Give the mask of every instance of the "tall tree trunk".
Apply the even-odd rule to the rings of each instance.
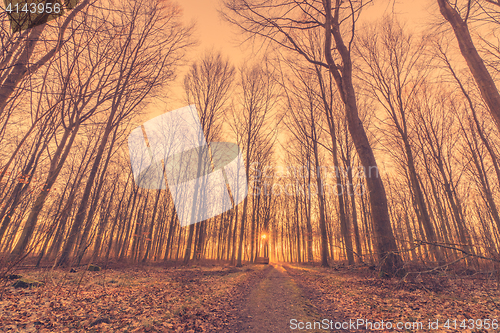
[[[319,206],[319,211],[320,215],[319,218],[321,241],[321,267],[328,267],[328,238],[326,228],[326,223],[325,202],[323,182],[321,176],[320,164],[319,160],[318,141],[315,126],[313,121],[312,131],[313,133],[313,152],[315,160],[316,179],[317,189],[317,194]],[[352,256],[352,244],[350,251]],[[350,241],[350,235],[348,235],[349,239]],[[351,262],[351,257],[349,261]]]
[[[348,174],[349,188],[349,192],[348,194],[351,198],[351,212],[352,222],[355,240],[356,250],[357,256],[360,262],[364,262],[362,258],[363,254],[361,244],[359,228],[358,224],[356,204],[353,181],[352,168],[350,168],[351,164],[349,162]]]
[[[345,110],[348,127],[360,161],[365,170],[366,182],[369,193],[374,235],[374,243],[378,256],[381,270],[391,275],[401,268],[402,264],[394,236],[389,216],[387,198],[384,186],[378,171],[378,166],[362,122],[359,117],[355,91],[352,79],[352,66],[349,49],[345,45],[340,31],[339,16],[341,1],[336,0],[335,13],[332,17],[331,0],[324,0],[324,7],[326,12],[325,33],[325,56],[331,72],[336,82],[342,100],[345,106]],[[335,45],[342,59],[343,67],[339,69],[332,58],[332,34],[335,41]],[[371,173],[375,170],[375,174]]]
[[[196,225],[193,224],[189,225],[189,231],[188,238],[186,243],[186,247],[184,257],[184,261],[183,259],[184,264],[188,264],[189,261],[191,257],[191,250],[193,241],[193,237],[195,226]]]
[[[175,217],[176,217],[175,210],[175,206],[172,206],[170,218],[169,229],[167,239],[166,247],[165,251],[164,260],[168,260],[170,257],[172,252],[171,251],[173,242],[174,232],[176,224]]]
[[[465,22],[455,8],[453,8],[447,0],[437,0],[441,13],[445,19],[449,22],[453,29],[458,42],[461,53],[465,60],[469,68],[480,91],[482,97],[487,105],[491,115],[495,121],[498,129],[500,130],[500,95],[494,81],[489,73],[472,40],[466,21]]]
[[[153,234],[154,224],[155,226],[156,215],[158,207],[158,204],[162,190],[157,190],[157,196],[154,204],[152,216],[148,233],[147,246],[145,254],[143,258],[142,257],[142,262],[146,262],[148,258],[149,254],[151,250]]]
[[[337,184],[336,183],[337,197],[337,201],[340,221],[341,233],[343,238],[349,265],[353,265],[354,261],[352,243],[349,225],[345,208],[346,206],[344,199],[343,182],[340,173],[340,166],[338,156],[338,150],[337,137],[335,125],[335,120],[333,114],[332,105],[329,104],[327,100],[327,92],[326,92],[323,78],[320,70],[316,65],[316,73],[319,81],[322,100],[329,129],[330,138],[332,143],[332,154],[334,165]],[[341,193],[337,192],[340,186]]]
[[[426,240],[431,243],[437,242],[437,236],[428,211],[423,192],[420,186],[413,156],[413,154],[409,140],[405,133],[401,133],[405,147],[405,152],[407,161],[409,177],[410,177],[410,184],[413,196],[417,209],[417,216],[425,231]],[[431,250],[436,260],[440,264],[444,263],[444,259],[440,248],[435,247]]]
[[[313,239],[312,216],[312,211],[311,198],[310,187],[308,187],[308,192],[303,194],[305,195],[304,206],[306,217],[307,239],[308,262],[311,263],[314,261],[313,248]],[[311,175],[310,168],[308,168],[308,183],[311,184]]]

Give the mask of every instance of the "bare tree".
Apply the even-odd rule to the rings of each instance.
[[[309,150],[308,154],[312,158],[307,160],[307,165],[313,172],[313,178],[316,182],[316,194],[318,202],[321,249],[321,262],[323,267],[328,267],[328,240],[326,228],[326,215],[325,186],[321,168],[321,153],[322,121],[323,119],[321,110],[325,107],[324,101],[317,96],[316,90],[320,90],[314,79],[316,73],[300,72],[294,71],[298,82],[296,85],[292,80],[288,80],[285,84],[288,89],[284,91],[287,95],[288,105],[287,116],[292,119],[285,123],[290,131],[298,142],[305,145],[304,149]],[[341,225],[348,250],[349,264],[353,262],[351,241],[350,236],[347,231],[347,222],[342,202],[340,209]],[[308,190],[312,186],[311,182],[307,186]]]
[[[489,5],[492,11],[489,15],[498,16],[499,3],[493,1],[475,1],[467,0],[460,8],[458,2],[452,3],[447,0],[437,0],[441,14],[450,24],[453,29],[456,38],[459,45],[460,51],[466,62],[473,76],[492,117],[495,121],[498,129],[500,130],[500,94],[496,85],[483,60],[475,46],[470,32],[469,21],[471,13],[474,13],[477,9],[482,10]]]
[[[424,59],[426,47],[425,36],[419,39],[411,34],[405,32],[399,22],[393,17],[385,17],[380,25],[373,29],[369,29],[365,35],[358,39],[356,53],[362,59],[366,68],[362,68],[362,79],[372,96],[384,108],[388,115],[387,125],[394,130],[401,141],[400,148],[405,158],[405,162],[409,178],[409,182],[418,218],[424,229],[427,241],[433,243],[438,240],[431,219],[420,183],[415,157],[415,153],[412,148],[412,128],[409,122],[408,115],[414,107],[418,98],[419,88],[428,75],[431,67],[428,57]],[[442,263],[443,259],[440,248],[433,247],[432,250],[437,261]]]
[[[109,66],[113,72],[114,79],[110,89],[112,96],[103,133],[96,154],[76,216],[60,258],[58,264],[63,265],[68,263],[69,254],[74,246],[75,239],[85,219],[88,206],[88,202],[102,157],[112,131],[142,103],[149,94],[173,79],[175,66],[182,56],[185,48],[189,45],[190,30],[178,26],[179,10],[176,6],[159,2],[148,3],[140,2],[135,2],[130,6],[126,6],[123,11],[123,16],[116,18],[121,21],[120,35],[113,35],[112,22],[109,22],[109,33],[107,41],[116,55]],[[164,27],[162,31],[155,28],[160,26]],[[83,244],[88,234],[84,233]]]
[[[208,143],[220,139],[222,127],[222,118],[230,95],[232,83],[235,75],[235,70],[228,60],[223,58],[220,53],[207,53],[202,59],[193,63],[184,79],[184,88],[188,104],[194,104],[197,108],[204,134]],[[206,228],[206,222],[202,221],[196,225],[196,232],[197,238],[195,242],[195,246],[198,258],[200,257],[204,243]],[[191,258],[192,239],[195,225],[190,225],[185,255],[185,263]]]
[[[393,233],[388,210],[387,198],[382,180],[379,174],[372,170],[379,170],[367,135],[360,117],[356,97],[356,93],[353,83],[353,65],[351,57],[352,43],[354,38],[356,22],[365,3],[361,1],[346,1],[336,0],[333,5],[331,0],[317,1],[289,2],[275,0],[264,4],[258,1],[242,0],[232,0],[224,2],[228,12],[224,17],[229,21],[254,36],[260,36],[280,46],[285,49],[299,54],[311,63],[327,68],[334,77],[340,97],[345,107],[345,113],[350,133],[357,151],[358,156],[367,175],[366,181],[369,193],[375,244],[382,270],[389,273],[395,272],[402,265]],[[324,38],[323,61],[316,60],[308,46],[307,36],[302,32],[319,28],[323,32]]]
[[[69,25],[81,11],[92,2],[89,0],[82,0],[78,5],[73,1],[64,2],[67,7],[62,6],[60,11],[70,10],[68,15],[58,19],[54,22],[57,24],[55,28],[47,29],[48,26],[47,21],[51,15],[45,12],[41,15],[37,15],[36,21],[31,24],[29,29],[22,30],[17,36],[17,32],[14,28],[12,33],[6,30],[7,19],[14,19],[6,11],[1,14],[0,19],[0,24],[2,31],[0,39],[2,46],[2,50],[0,53],[0,116],[1,116],[10,98],[14,93],[18,85],[26,76],[34,73],[47,63],[53,57],[58,53],[65,42],[70,39],[65,35]],[[47,49],[42,52],[36,52],[36,47],[46,42],[49,42]],[[74,34],[75,30],[71,26],[70,31],[70,35]],[[51,35],[56,36],[55,42],[49,43],[54,39]],[[15,28],[15,24],[11,23],[12,27]],[[44,37],[44,32],[48,33]]]
[[[247,68],[242,68],[240,72],[241,78],[241,97],[239,104],[233,112],[233,117],[231,126],[236,136],[238,145],[243,148],[245,159],[245,168],[248,184],[250,164],[256,159],[256,155],[259,154],[259,144],[267,142],[273,137],[274,133],[271,129],[272,116],[273,108],[277,106],[278,100],[277,85],[272,71],[266,67],[255,66]],[[238,246],[237,261],[236,265],[242,267],[243,240],[246,228],[247,210],[249,198],[246,196],[243,202],[239,235]],[[235,215],[235,231],[238,224],[238,212]]]

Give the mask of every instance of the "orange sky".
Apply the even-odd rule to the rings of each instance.
[[[200,44],[190,52],[189,59],[194,60],[201,57],[206,50],[220,51],[225,56],[229,57],[233,64],[238,67],[244,61],[252,58],[252,47],[248,44],[240,46],[242,39],[237,29],[221,19],[217,10],[222,8],[222,0],[178,0],[177,2],[183,10],[183,16],[186,23],[195,23],[196,27],[194,36]],[[432,16],[438,14],[438,8],[434,0],[401,0],[379,1],[375,0],[373,5],[366,7],[362,15],[362,21],[366,22],[375,20],[387,13],[396,12],[402,21],[416,30],[425,29],[430,21]],[[158,100],[148,106],[151,118],[164,112],[185,106],[181,84],[185,69],[179,73],[176,85],[172,87],[164,94],[168,96],[165,103]]]
[[[246,47],[239,47],[236,39],[235,30],[229,23],[223,21],[219,16],[217,10],[222,8],[222,1],[218,0],[183,0],[178,2],[183,9],[184,13],[184,18],[186,22],[194,22],[196,26],[195,38],[200,42],[198,49],[198,53],[202,52],[207,49],[212,49],[215,51],[220,51],[224,54],[231,57],[236,66],[242,58],[243,60],[245,54],[244,50]]]
[[[219,50],[231,57],[233,61],[237,64],[246,57],[250,56],[250,46],[238,47],[238,37],[237,30],[229,24],[221,20],[217,12],[222,6],[222,0],[182,0],[177,3],[183,8],[184,14],[184,18],[186,22],[195,22],[197,26],[195,36],[201,43],[198,48],[198,52],[212,48],[216,51]],[[368,21],[376,19],[382,16],[384,12],[390,13],[393,9],[403,21],[417,29],[425,26],[427,18],[429,20],[429,13],[436,13],[437,7],[434,0],[403,0],[379,1],[375,0],[373,5],[369,5],[362,14],[362,19]]]
[[[185,23],[196,23],[196,28],[194,36],[199,41],[199,45],[190,53],[190,59],[196,59],[202,56],[206,50],[220,51],[225,56],[229,57],[233,64],[237,67],[245,61],[252,58],[252,46],[248,44],[240,45],[242,37],[237,28],[222,20],[217,11],[222,8],[222,0],[177,0],[183,11]],[[405,23],[407,27],[417,30],[427,29],[430,23],[439,13],[438,8],[435,0],[397,0],[381,1],[375,0],[373,4],[366,7],[362,13],[359,28],[366,22],[374,21],[386,14],[396,13],[400,20]],[[164,112],[185,106],[186,103],[182,100],[183,92],[181,84],[185,70],[179,73],[176,86],[170,88],[168,102],[162,107],[155,107],[155,116]]]

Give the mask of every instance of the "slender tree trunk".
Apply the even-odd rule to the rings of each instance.
[[[154,224],[155,226],[156,215],[158,207],[158,204],[162,191],[160,190],[157,191],[157,196],[154,205],[150,225],[148,233],[147,246],[145,254],[143,258],[142,257],[142,262],[146,262],[148,258],[149,254],[151,250],[153,234]]]
[[[80,125],[78,122],[73,128],[67,127],[52,160],[48,176],[41,192],[37,197],[28,217],[21,235],[16,245],[11,254],[11,258],[15,258],[22,255],[27,248],[30,241],[38,219],[39,214],[40,214],[48,196],[49,192],[56,180],[59,174],[72,146]]]
[[[168,260],[170,258],[172,251],[171,252],[172,247],[175,228],[176,224],[175,223],[175,216],[176,218],[175,212],[175,208],[176,207],[172,206],[170,218],[169,229],[167,239],[166,248],[165,253],[164,260]]]
[[[360,262],[363,262],[363,251],[361,245],[360,235],[358,223],[356,204],[353,182],[352,168],[348,169],[349,192],[348,194],[351,198],[351,212],[352,222],[355,240],[357,256]]]
[[[332,106],[327,101],[327,96],[324,83],[320,69],[316,67],[316,72],[320,85],[322,99],[326,117],[329,128],[329,132],[332,144],[332,154],[336,178],[337,201],[340,221],[341,232],[346,250],[349,265],[353,265],[354,261],[351,235],[347,215],[345,210],[346,206],[344,199],[343,182],[340,173],[340,166],[338,156],[338,152],[337,137],[333,114]],[[341,192],[339,194],[339,187]]]
[[[196,225],[193,224],[189,225],[189,231],[188,238],[186,244],[186,248],[184,256],[184,264],[188,264],[189,261],[191,257],[191,250],[193,241],[193,237],[195,226]]]

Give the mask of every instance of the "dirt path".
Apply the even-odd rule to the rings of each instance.
[[[259,283],[255,284],[243,304],[237,329],[237,332],[257,332],[261,333],[272,332],[287,332],[291,331],[290,326],[291,319],[297,319],[297,321],[310,321],[319,318],[314,308],[309,301],[303,294],[301,290],[281,265],[277,264],[273,264]]]

